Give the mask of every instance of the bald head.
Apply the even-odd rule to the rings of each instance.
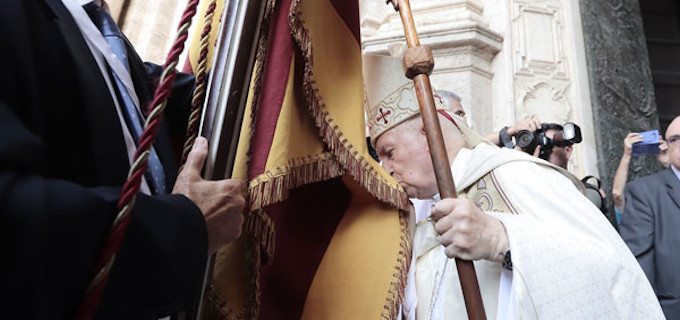
[[[665,136],[668,143],[668,151],[669,159],[671,164],[675,169],[680,170],[680,117],[676,117],[670,124],[667,129]]]
[[[667,140],[672,136],[675,135],[680,135],[680,116],[674,118],[667,128],[665,136]]]

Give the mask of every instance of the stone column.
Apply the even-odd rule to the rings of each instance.
[[[644,131],[658,128],[659,124],[651,72],[638,0],[580,0],[589,75],[589,83],[592,94],[593,115],[597,141],[598,165],[603,183],[610,199],[612,182],[622,151],[623,138],[631,131]],[[634,157],[629,170],[629,181],[637,177],[648,175],[659,170],[660,166],[653,157]]]
[[[490,130],[492,125],[492,84],[493,72],[491,66],[492,60],[501,48],[502,36],[488,27],[489,23],[483,16],[484,7],[481,1],[475,0],[421,0],[411,2],[415,21],[421,43],[432,47],[435,58],[435,68],[431,78],[434,87],[455,92],[461,97],[473,129],[482,132]],[[365,53],[389,54],[402,50],[405,45],[403,29],[399,15],[394,11],[392,6],[385,5],[383,1],[361,1],[362,42]]]

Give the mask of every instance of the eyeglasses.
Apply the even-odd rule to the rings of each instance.
[[[676,135],[675,135],[666,140],[667,143],[670,148],[674,148],[680,146],[680,136]]]

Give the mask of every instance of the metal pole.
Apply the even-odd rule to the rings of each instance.
[[[210,82],[207,90],[206,101],[199,134],[207,138],[209,142],[208,156],[203,174],[205,179],[222,179],[231,177],[235,159],[241,127],[244,112],[260,34],[260,29],[266,8],[269,2],[260,0],[230,0],[225,3],[222,16],[222,21],[218,37],[218,43],[210,76]],[[196,319],[204,319],[208,290],[210,290],[215,260],[214,254],[208,260],[205,273],[202,292],[197,308]]]

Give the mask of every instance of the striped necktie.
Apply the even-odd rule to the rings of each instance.
[[[103,9],[93,2],[91,2],[83,7],[102,34],[116,56],[121,62],[128,72],[130,71],[127,55],[125,39],[112,17]],[[143,130],[144,118],[139,108],[134,102],[123,83],[118,75],[109,68],[115,81],[117,97],[123,111],[124,118],[132,136],[137,145]],[[145,175],[147,181],[151,189],[154,194],[165,194],[165,173],[161,162],[153,146],[148,157],[148,166]]]

